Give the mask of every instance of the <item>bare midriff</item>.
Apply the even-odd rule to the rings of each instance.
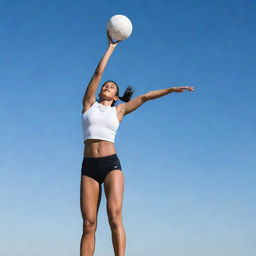
[[[102,157],[114,154],[116,153],[115,146],[116,145],[112,142],[98,139],[88,139],[84,141],[84,157]]]

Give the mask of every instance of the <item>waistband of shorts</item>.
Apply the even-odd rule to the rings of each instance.
[[[113,160],[117,158],[117,154],[115,153],[116,154],[107,155],[109,156],[99,157],[84,157],[84,160],[87,161],[104,161]]]

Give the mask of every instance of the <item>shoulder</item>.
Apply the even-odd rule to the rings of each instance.
[[[125,104],[127,103],[122,103],[120,104],[115,106],[118,110],[122,111],[125,107]]]
[[[125,114],[124,104],[126,103],[123,103],[115,106],[116,107],[116,111],[119,122],[120,124]]]
[[[83,105],[82,114],[86,112],[87,110],[91,108],[91,106],[95,104],[96,103],[98,103],[96,99],[94,98],[95,99],[91,99],[91,101],[85,101],[85,103]]]
[[[121,104],[115,106],[117,111],[117,112],[122,113],[126,112],[125,111],[125,103],[121,103]]]

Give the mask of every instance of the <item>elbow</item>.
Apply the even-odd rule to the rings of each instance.
[[[145,93],[147,94],[142,95],[142,101],[145,102],[149,100],[150,98],[149,93]]]
[[[103,74],[103,70],[97,69],[95,71],[95,75],[102,75]]]

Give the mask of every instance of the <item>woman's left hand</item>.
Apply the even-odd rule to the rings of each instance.
[[[173,93],[174,92],[184,92],[186,90],[193,91],[194,89],[194,88],[189,86],[186,86],[182,87],[171,87]]]

